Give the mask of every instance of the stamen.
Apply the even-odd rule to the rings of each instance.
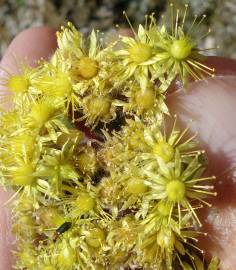
[[[185,8],[184,15],[182,21],[181,28],[183,29],[186,17],[187,12],[189,5],[187,4],[185,4]]]
[[[195,134],[184,142],[183,145],[185,145],[192,141],[196,138],[198,134],[196,132]]]
[[[179,9],[176,10],[176,15],[175,28],[175,36],[177,39],[178,35],[178,27],[179,13]]]
[[[180,205],[178,202],[177,206],[178,204],[178,214],[179,226],[179,230],[181,227],[181,214]]]
[[[205,205],[209,207],[213,207],[211,206],[213,205],[200,198],[199,197],[199,196],[192,194],[192,198],[193,198],[199,201]],[[202,208],[205,206],[200,207]]]
[[[188,188],[189,191],[199,193],[210,195],[215,196],[218,194],[215,192],[208,191],[200,189],[199,190],[197,189],[192,188]]]
[[[194,27],[194,25],[198,17],[196,14],[194,17],[194,19],[189,29],[188,30],[186,35],[188,35],[186,36],[190,35],[191,32],[193,27]]]
[[[164,25],[168,25],[166,23],[166,17],[167,16],[163,15],[161,17],[162,26]]]
[[[174,145],[176,146],[184,136],[187,132],[189,129],[189,127],[188,127],[183,130],[185,131],[183,131],[175,142]]]
[[[190,60],[186,61],[191,65],[195,67],[196,69],[200,70],[205,73],[209,75],[213,75],[211,74],[213,73],[209,72],[201,67],[197,65],[199,63],[197,62],[196,61],[197,64],[195,64],[195,63]],[[213,69],[212,71],[214,71]]]
[[[207,186],[201,185],[193,185],[194,188],[198,188],[202,189],[200,188],[205,189],[214,189],[214,186],[205,185]]]
[[[206,69],[214,72],[215,70],[215,68],[211,68],[195,60],[193,60],[191,61],[195,63],[200,66],[201,66]]]
[[[195,69],[195,73],[193,69],[191,69],[187,63],[184,62],[182,63],[184,67],[187,71],[194,79],[198,81],[199,80],[201,80],[202,76],[198,75],[196,70]]]
[[[124,11],[123,10],[123,15],[124,15],[132,31],[135,37],[137,37],[137,34],[134,29],[128,17],[126,12]]]
[[[199,251],[199,252],[203,254],[204,253],[203,250],[192,244],[188,242],[187,243],[187,244]]]
[[[204,14],[199,21],[195,26],[196,31],[197,29],[206,17],[206,15]]]
[[[195,219],[199,225],[201,228],[202,226],[202,224],[199,219],[194,210],[192,206],[189,202],[190,201],[186,200],[185,201],[188,206],[188,207],[192,213],[195,218]]]
[[[150,20],[149,26],[146,27],[148,28],[144,30],[148,30],[149,28],[149,30],[153,28],[153,26],[157,25],[156,24],[156,20],[154,16],[156,14],[154,13],[154,12],[150,14],[152,15],[149,15],[147,19],[149,18]],[[157,29],[158,28],[154,29],[157,30]],[[148,24],[148,21],[147,22]]]
[[[197,39],[195,41],[196,44],[200,43],[198,42],[200,41],[210,34],[212,30],[209,28],[208,31]]]
[[[22,186],[7,200],[4,204],[4,206],[6,206],[13,200],[15,199],[13,198],[17,198],[16,197],[21,191],[24,187]]]
[[[148,15],[145,15],[145,22],[144,29],[147,30],[148,20]]]
[[[170,3],[170,7],[171,17],[171,26],[172,36],[174,36],[174,22],[173,7],[173,3]]]

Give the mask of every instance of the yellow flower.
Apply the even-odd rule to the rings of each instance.
[[[50,100],[40,100],[40,101],[34,104],[33,105],[30,114],[30,116],[32,120],[33,125],[40,128],[52,118],[56,114],[57,110],[57,109],[53,103],[49,101],[52,101]]]
[[[16,266],[18,269],[27,268],[31,269],[36,267],[37,265],[37,259],[36,261],[37,256],[37,252],[35,249],[35,248],[32,243],[26,242],[25,241],[19,245],[19,251],[17,255],[18,259],[16,265]]]
[[[170,218],[174,209],[178,212],[179,223],[181,222],[182,214],[182,210],[189,211],[201,227],[201,223],[195,211],[196,207],[200,206],[195,204],[198,203],[205,205],[210,206],[206,201],[207,196],[216,196],[216,193],[212,191],[213,186],[207,183],[215,179],[215,177],[200,177],[205,165],[201,163],[200,158],[203,153],[200,152],[188,160],[188,163],[183,167],[183,163],[187,162],[181,159],[179,152],[177,148],[173,161],[174,167],[159,158],[158,159],[159,170],[154,170],[144,169],[143,173],[147,176],[145,183],[151,189],[149,199],[147,195],[147,200],[160,200],[170,205],[169,212],[169,216]]]
[[[110,176],[102,178],[98,185],[98,190],[101,202],[104,208],[108,208],[112,214],[113,218],[117,218],[124,211],[133,209],[139,209],[142,204],[142,199],[145,194],[148,194],[148,187],[145,183],[145,179],[139,171],[139,168],[130,166],[125,172],[110,172]]]
[[[54,99],[51,97],[48,98],[39,99],[31,104],[31,106],[27,109],[26,114],[22,119],[22,131],[23,133],[26,129],[28,133],[29,132],[34,132],[36,136],[36,134],[40,135],[39,140],[46,142],[50,140],[56,142],[59,136],[61,136],[61,132],[68,133],[68,119],[66,115],[65,108],[58,99]]]
[[[139,84],[135,83],[129,83],[123,92],[124,92],[124,96],[128,98],[127,102],[119,100],[115,101],[115,105],[123,107],[123,111],[126,113],[136,115],[143,119],[147,121],[153,121],[161,123],[165,114],[168,114],[168,109],[165,103],[165,97],[155,85],[149,82],[144,90],[140,88]]]
[[[70,79],[69,75],[55,68],[53,65],[49,64],[45,64],[43,65],[41,74],[38,77],[34,79],[33,84],[34,87],[43,94],[48,97],[60,98],[66,100],[71,93],[72,89],[71,79]]]
[[[74,146],[76,145],[70,145],[69,140],[64,146],[63,144],[62,150],[59,150],[51,148],[47,149],[47,150],[38,164],[37,173],[36,172],[37,177],[41,179],[40,183],[42,192],[44,192],[49,195],[55,197],[60,195],[62,191],[66,190],[67,184],[80,178],[80,173],[76,169],[73,162]]]
[[[192,266],[196,267],[196,262],[199,263],[199,259],[196,255],[200,250],[192,244],[192,240],[196,240],[198,235],[201,234],[197,231],[194,231],[193,228],[190,224],[191,215],[187,214],[183,215],[180,228],[178,223],[175,219],[169,218],[170,207],[162,202],[159,202],[150,214],[143,220],[139,222],[138,233],[139,231],[138,239],[139,239],[135,247],[135,251],[137,252],[137,260],[138,264],[148,266],[152,269],[155,264],[155,269],[162,270],[164,266],[167,269],[175,269],[176,264],[180,261],[181,265],[183,264],[183,256],[195,257],[192,261]],[[193,247],[192,255],[186,250],[186,246]]]
[[[30,85],[30,82],[28,77],[23,75],[12,75],[9,79],[7,83],[7,88],[12,92],[17,93],[15,94],[27,92]]]
[[[141,151],[147,147],[145,143],[143,143],[143,126],[141,121],[138,117],[136,121],[130,119],[126,119],[126,124],[120,131],[109,134],[107,131],[103,130],[103,135],[104,133],[105,140],[101,149],[99,150],[98,155],[99,158],[109,170],[114,171],[118,171],[127,166],[135,157],[137,153],[135,150]]]
[[[191,155],[195,155],[198,151],[194,149],[197,144],[195,138],[196,134],[188,137],[189,126],[182,131],[176,127],[177,118],[175,116],[172,129],[169,133],[164,130],[162,131],[160,127],[156,124],[152,123],[150,125],[146,125],[143,130],[143,137],[144,143],[148,146],[148,150],[144,150],[141,155],[141,159],[152,162],[158,158],[162,160],[167,163],[172,161],[174,158],[175,152],[177,149],[182,157]]]
[[[75,28],[70,24],[67,28],[63,28],[61,33],[59,34],[59,44],[63,39],[66,44],[59,46],[59,48],[52,59],[52,65],[55,66],[56,70],[60,70],[61,76],[64,76],[63,82],[58,80],[59,86],[57,86],[55,80],[54,83],[56,91],[61,89],[60,93],[65,96],[67,104],[67,111],[69,111],[72,116],[73,121],[75,121],[75,117],[76,111],[80,111],[83,106],[80,101],[84,99],[85,95],[89,100],[92,95],[105,95],[112,91],[113,87],[109,81],[111,76],[110,73],[112,63],[110,59],[112,54],[111,45],[104,49],[101,49],[101,44],[98,43],[95,31],[93,30],[90,36],[89,45],[87,47],[87,41],[83,39],[82,35],[75,32]],[[45,85],[45,91],[48,91],[52,92],[52,87]],[[92,121],[96,121],[97,112],[91,113],[93,116]],[[77,48],[74,50],[75,42],[76,40]],[[45,78],[41,80],[45,82]]]
[[[119,220],[112,220],[107,224],[109,232],[107,236],[107,241],[110,247],[113,247],[109,251],[108,256],[112,264],[112,269],[117,269],[121,266],[128,263],[130,257],[129,254],[131,254],[136,242],[138,223],[133,217],[129,216],[125,216],[120,218]],[[131,261],[131,265],[134,260],[135,254],[134,252]]]
[[[41,71],[38,77],[33,80],[32,84],[34,88],[38,91],[41,96],[42,94],[45,99],[49,98],[53,104],[61,105],[61,108],[65,107],[64,108],[65,113],[71,116],[72,120],[74,121],[75,114],[78,109],[78,102],[79,104],[78,96],[73,89],[73,83],[69,73],[67,69],[61,64],[60,67],[56,67],[52,64],[48,64],[44,63],[41,68]]]
[[[148,123],[135,116],[134,120],[130,119],[126,119],[126,125],[121,130],[110,135],[104,131],[104,134],[106,139],[104,145],[99,152],[99,156],[108,167],[113,170],[119,169],[125,167],[126,169],[131,162],[135,162],[136,166],[140,167],[144,167],[148,165],[158,168],[157,159],[159,158],[163,160],[167,163],[173,161],[176,149],[180,152],[181,156],[187,160],[189,156],[194,155],[198,152],[193,148],[197,146],[195,140],[196,134],[189,137],[186,136],[189,130],[188,126],[185,130],[181,131],[176,127],[176,117],[172,129],[169,134],[164,130],[162,130],[158,122],[154,120],[152,120]]]
[[[199,29],[194,29],[200,25],[205,16],[197,22],[197,18],[195,18],[189,30],[185,32],[185,20],[187,12],[188,5],[186,5],[182,21],[179,23],[179,11],[177,8],[176,17],[174,17],[173,4],[171,4],[171,26],[171,31],[168,31],[166,25],[163,25],[160,29],[155,25],[149,31],[148,35],[155,43],[158,48],[156,55],[155,55],[159,62],[159,64],[162,68],[162,72],[166,75],[167,79],[174,80],[173,79],[177,74],[182,83],[186,83],[189,76],[196,80],[203,79],[205,75],[214,76],[214,68],[209,67],[201,61],[205,59],[202,54],[202,50],[197,47],[200,40],[207,35],[210,31],[202,37],[196,40],[191,36],[193,31],[197,31]]]
[[[25,64],[21,64],[18,69],[18,73],[13,73],[3,69],[3,76],[2,76],[0,84],[9,91],[4,92],[1,97],[1,103],[7,103],[7,107],[9,107],[9,104],[13,104],[15,108],[18,107],[22,107],[22,104],[27,103],[28,105],[31,101],[36,95],[32,85],[32,82],[37,75],[38,73],[38,68],[31,68],[27,65]]]
[[[67,205],[68,213],[68,217],[69,217],[75,220],[79,220],[83,217],[90,218],[95,218],[99,216],[99,215],[103,215],[105,217],[106,215],[104,211],[101,207],[100,202],[97,196],[96,192],[96,188],[92,186],[88,181],[87,185],[78,181],[74,180],[73,180],[76,185],[77,186],[69,186],[69,185],[64,189],[69,191],[71,195],[67,195],[63,197],[62,202],[65,205]]]
[[[130,78],[134,77],[136,81],[140,84],[141,89],[145,90],[148,82],[154,78],[155,65],[157,64],[158,58],[155,56],[157,52],[156,51],[153,40],[149,38],[147,28],[146,26],[145,28],[140,24],[137,33],[134,32],[135,36],[134,38],[122,36],[121,37],[122,48],[114,52],[120,60],[117,73],[115,78],[118,82],[118,83],[126,81]]]
[[[60,50],[65,54],[64,57],[68,57],[69,55],[67,54],[70,54],[81,55],[82,53],[80,49],[80,47],[82,39],[81,33],[71,24],[73,23],[68,22],[67,27],[61,27],[61,31],[57,31],[56,36],[57,34],[57,42],[59,50]]]
[[[97,171],[99,167],[95,149],[89,145],[88,145],[84,147],[81,146],[79,151],[75,154],[74,159],[75,165],[83,174],[93,176],[96,171]]]
[[[91,126],[93,129],[99,122],[106,123],[107,123],[114,119],[115,119],[116,115],[115,106],[114,106],[112,98],[108,95],[89,95],[81,99],[80,104],[80,105],[83,110],[83,116],[78,120],[85,120],[87,125]]]
[[[8,74],[4,81],[5,86],[7,87],[9,91],[16,95],[21,94],[21,95],[29,91],[30,86],[31,88],[31,83],[37,74],[37,68],[35,69],[29,67],[25,65],[23,65],[20,69],[20,70],[19,74]]]
[[[103,50],[101,44],[98,43],[98,39],[97,35],[94,30],[91,33],[89,40],[89,46],[87,46],[87,40],[84,40],[83,36],[69,23],[67,28],[63,27],[61,33],[58,33],[58,38],[59,48],[54,55],[52,59],[52,64],[64,72],[68,73],[73,83],[73,88],[75,92],[79,95],[87,92],[92,90],[95,94],[97,88],[104,80],[108,81],[110,76],[109,72],[111,67],[112,44]],[[64,45],[62,45],[62,40]]]

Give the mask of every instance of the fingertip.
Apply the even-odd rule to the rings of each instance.
[[[18,34],[13,40],[6,51],[1,61],[1,65],[6,68],[12,72],[17,72],[18,70],[17,64],[20,62],[27,62],[31,66],[37,65],[37,61],[42,58],[47,59],[51,56],[54,51],[56,47],[56,40],[55,29],[45,26],[39,27],[33,27],[25,30]]]

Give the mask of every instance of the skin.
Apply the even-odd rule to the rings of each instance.
[[[201,82],[195,82],[188,85],[188,91],[184,91],[173,86],[175,91],[171,90],[167,99],[170,110],[172,114],[177,114],[180,123],[184,126],[189,124],[190,119],[194,120],[190,125],[190,130],[198,132],[198,138],[203,149],[205,149],[207,154],[209,166],[207,175],[217,175],[217,180],[215,184],[215,188],[218,194],[216,198],[210,199],[213,206],[199,213],[203,222],[203,231],[208,231],[208,237],[201,237],[199,245],[202,249],[207,250],[207,255],[214,254],[218,256],[222,262],[222,269],[227,269],[232,270],[236,269],[236,257],[235,255],[236,247],[236,175],[235,171],[236,159],[236,61],[228,59],[216,57],[209,57],[206,64],[216,68],[216,77],[207,79]],[[47,60],[56,48],[55,30],[46,27],[39,27],[26,30],[20,33],[11,43],[1,61],[1,66],[9,70],[14,73],[18,71],[16,63],[25,60],[32,66],[37,65],[37,60],[43,58]],[[0,270],[8,270],[12,269],[13,261],[11,254],[12,247],[11,243],[13,239],[10,232],[10,216],[6,206],[4,204],[10,195],[0,189]],[[6,92],[8,90],[1,88],[2,92]],[[0,71],[0,77],[4,73]]]

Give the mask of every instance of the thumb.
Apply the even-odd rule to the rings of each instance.
[[[205,210],[200,213],[203,224],[203,231],[207,232],[209,236],[200,238],[200,245],[203,250],[207,250],[209,254],[213,254],[219,257],[223,269],[236,269],[236,259],[235,255],[236,249],[236,172],[235,168],[236,160],[236,75],[236,61],[218,58],[214,58],[209,64],[219,67],[218,72],[225,75],[193,83],[189,87],[188,91],[179,90],[173,93],[168,97],[168,101],[170,108],[172,114],[177,114],[181,123],[186,125],[190,119],[194,121],[191,126],[192,131],[198,132],[198,138],[202,147],[206,152],[208,160],[208,169],[207,174],[216,176],[215,188],[218,194],[217,197],[211,199],[212,207]],[[225,70],[223,65],[227,65]]]

